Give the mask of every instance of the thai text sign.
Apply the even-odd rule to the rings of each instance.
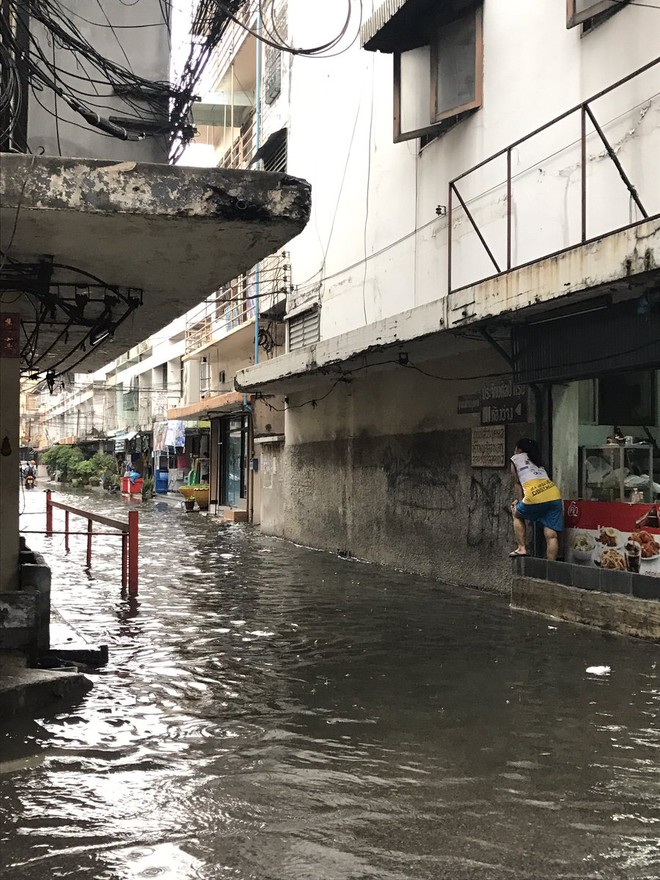
[[[0,312],[0,358],[20,358],[20,320],[18,314],[12,313]]]
[[[523,384],[516,384],[510,376],[485,382],[481,389],[481,425],[502,424],[528,421],[527,402],[527,386]]]
[[[503,425],[490,427],[476,427],[472,429],[471,450],[471,463],[472,467],[500,468],[505,466],[505,429]]]

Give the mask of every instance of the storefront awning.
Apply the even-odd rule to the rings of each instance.
[[[197,402],[187,406],[179,407],[168,410],[168,419],[181,419],[185,420],[193,418],[200,418],[211,414],[214,412],[222,412],[228,409],[233,409],[243,404],[244,396],[242,392],[231,391],[223,394],[207,397]],[[248,401],[252,402],[251,397]]]

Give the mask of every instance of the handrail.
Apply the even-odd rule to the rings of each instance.
[[[87,519],[124,532],[129,532],[129,523],[114,519],[98,514],[94,514],[79,508],[55,501],[50,500],[51,507],[60,509]]]
[[[454,183],[482,167],[491,161],[504,155],[511,150],[548,128],[619,87],[639,75],[645,72],[660,63],[660,56],[592,96],[560,114],[531,132],[526,134],[454,178],[449,183]]]
[[[631,198],[645,220],[649,215],[636,188],[626,173],[621,162],[609,142],[590,105],[633,79],[660,64],[660,55],[636,70],[509,144],[450,180],[448,186],[447,217],[447,293],[454,292],[452,277],[453,241],[452,237],[454,208],[460,206],[495,270],[494,275],[476,279],[469,286],[521,267],[512,263],[512,150],[575,113],[580,113],[580,198],[581,202],[580,239],[564,248],[539,255],[532,262],[560,254],[573,248],[587,243],[587,119],[591,122],[595,133],[604,145],[605,151],[628,190]],[[458,183],[476,171],[504,156],[506,157],[506,267],[501,268],[483,233],[458,188]],[[454,196],[459,204],[454,206]]]
[[[95,522],[116,529],[120,534],[122,542],[122,589],[128,588],[129,595],[136,596],[138,592],[138,511],[128,511],[128,522],[114,519],[100,514],[92,513],[76,507],[52,500],[52,490],[46,490],[46,534],[49,538],[54,534],[53,527],[53,508],[64,511],[65,517],[64,535],[65,539],[65,551],[69,553],[69,535],[74,534],[82,534],[87,536],[87,547],[86,562],[87,568],[91,570],[92,556],[92,538],[94,534],[91,524]],[[82,533],[72,532],[69,528],[69,519],[70,515],[78,516],[87,520],[87,531]],[[96,532],[97,536],[108,534]]]

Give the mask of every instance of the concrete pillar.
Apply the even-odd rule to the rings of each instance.
[[[552,477],[560,488],[564,498],[576,498],[578,491],[579,404],[579,385],[577,381],[564,385],[553,385],[552,393],[553,469]]]
[[[200,401],[200,361],[195,359],[191,359],[184,362],[184,396],[183,405],[189,405]]]
[[[19,398],[20,376],[19,341],[19,320],[17,315],[0,312],[0,592],[19,589],[19,522],[18,518],[20,485],[19,476]]]

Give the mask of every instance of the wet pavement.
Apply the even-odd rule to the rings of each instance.
[[[162,503],[147,502],[141,509],[141,581],[138,602],[120,598],[117,540],[107,538],[95,552],[92,576],[83,572],[84,538],[78,538],[66,560],[61,537],[30,539],[53,566],[54,602],[91,641],[108,641],[111,663],[94,677],[95,687],[74,710],[0,731],[0,879],[5,880],[174,878],[208,880],[436,880],[580,878],[647,880],[660,877],[660,652],[651,645],[510,611],[503,600],[295,546]],[[72,503],[122,517],[128,502],[88,493],[71,493]],[[44,495],[39,492],[25,498],[24,528],[42,528]],[[611,666],[609,675],[586,673],[588,666]]]

